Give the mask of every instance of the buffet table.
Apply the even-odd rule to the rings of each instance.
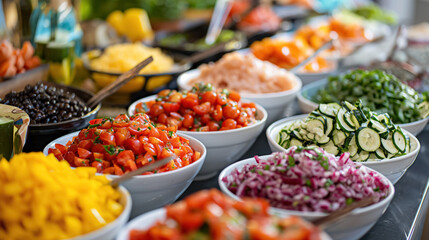
[[[417,136],[421,144],[421,149],[419,154],[413,165],[407,171],[404,175],[395,185],[395,195],[388,209],[375,225],[362,239],[420,239],[422,234],[424,224],[429,202],[429,198],[427,195],[429,184],[429,163],[426,158],[428,154],[429,144],[429,124],[423,132]],[[256,155],[266,155],[271,153],[264,130],[258,138],[249,151],[246,152],[240,159],[250,158]],[[180,198],[181,200],[186,196],[199,190],[213,188],[219,188],[218,181],[218,173],[216,176],[204,181],[194,181]]]

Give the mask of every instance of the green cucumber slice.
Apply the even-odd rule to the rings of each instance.
[[[376,150],[375,153],[376,157],[379,159],[385,159],[386,157],[385,153],[384,152],[381,148],[380,148]]]
[[[392,138],[394,146],[401,152],[405,152],[406,148],[407,142],[406,138],[402,131],[398,130],[395,130],[393,133]]]
[[[289,144],[288,148],[294,146],[303,146],[303,144],[300,140],[293,138],[292,138],[289,143]]]
[[[350,156],[354,156],[357,155],[358,149],[358,147],[356,143],[356,138],[354,134],[352,134],[350,139],[351,139],[348,143],[348,151],[350,154]]]
[[[345,122],[345,118],[344,116],[346,112],[347,111],[343,108],[338,111],[338,113],[336,119],[339,126],[343,131],[349,132],[353,132],[354,130],[355,129],[351,127]]]
[[[368,160],[370,156],[370,153],[366,151],[362,151],[356,155],[358,155],[358,158],[354,161],[363,162],[364,162]]]
[[[319,106],[318,108],[319,112],[323,114],[331,117],[335,117],[340,109],[341,109],[341,106],[337,103],[331,103],[327,104],[319,104]]]
[[[298,138],[296,139],[303,140],[302,136],[301,135],[298,131],[299,130],[294,129],[296,130],[293,130],[291,133],[291,137]]]
[[[353,121],[352,116],[355,116],[350,112],[345,112],[344,116],[344,120],[349,127],[353,129],[356,129],[356,125],[354,119]]]
[[[385,151],[386,151],[391,154],[395,155],[399,151],[395,146],[392,139],[391,138],[387,139],[383,139],[382,137],[381,141],[381,145]]]
[[[380,137],[376,131],[370,128],[366,127],[362,127],[357,130],[357,141],[356,141],[359,148],[365,151],[369,152],[373,152],[377,150],[380,146],[381,145],[380,140],[381,142]]]
[[[388,129],[384,124],[383,124],[378,121],[374,120],[370,120],[368,126],[373,129],[379,133],[383,133],[389,130]]]
[[[392,125],[392,122],[389,115],[386,113],[382,114],[381,114],[377,116],[377,117],[380,122],[384,122],[388,127]]]
[[[334,145],[333,141],[329,141],[329,142],[321,146],[325,151],[334,155],[338,155],[339,151],[338,147]]]
[[[347,137],[346,133],[342,131],[334,130],[332,137],[332,139],[335,145],[338,146],[342,146],[344,143]]]
[[[350,103],[346,101],[344,101],[343,104],[342,104],[344,108],[345,108],[349,111],[357,110],[357,107]]]
[[[377,160],[380,158],[377,157],[375,153],[370,153],[368,161],[369,160]]]
[[[364,114],[361,110],[353,110],[352,112],[354,116],[355,116],[359,123],[360,124],[362,124],[368,121],[365,115]]]
[[[329,117],[327,117],[326,120],[326,128],[325,135],[330,136],[333,130],[334,126],[334,119]]]
[[[330,138],[329,137],[325,135],[321,136],[316,135],[315,137],[315,141],[319,144],[325,144],[329,142],[330,140]]]
[[[306,123],[306,128],[308,132],[315,134],[313,135],[318,135],[320,136],[324,135],[325,131],[325,126],[324,121],[318,118],[309,118],[309,119]],[[308,137],[312,138],[309,136],[308,136]],[[313,137],[314,139],[314,136]]]

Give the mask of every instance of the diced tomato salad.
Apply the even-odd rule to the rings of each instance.
[[[180,240],[191,239],[210,239],[214,240],[235,239],[268,240],[280,240],[284,239],[305,240],[309,240],[320,239],[320,232],[318,228],[294,216],[282,219],[269,215],[268,210],[269,206],[268,202],[262,199],[248,198],[241,201],[236,201],[224,195],[219,191],[215,189],[199,191],[191,195],[179,202],[166,207],[166,219],[158,222],[146,230],[138,230],[134,229],[129,232],[129,240],[158,239]]]
[[[256,107],[254,103],[250,103],[242,102],[240,94],[234,91],[222,90],[216,90],[212,85],[197,84],[191,91],[185,92],[178,92],[174,90],[163,90],[158,94],[156,99],[151,101],[138,103],[136,106],[135,113],[144,113],[148,114],[151,120],[157,123],[170,127],[174,126],[183,131],[219,131],[240,128],[256,123]]]
[[[72,167],[91,166],[96,168],[98,173],[120,175],[136,169],[152,162],[169,156],[173,153],[178,157],[174,160],[158,169],[144,174],[149,174],[174,170],[188,165],[196,161],[200,158],[200,152],[194,151],[190,146],[188,140],[176,134],[176,130],[175,126],[167,127],[164,125],[158,125],[151,122],[146,114],[139,113],[129,118],[124,114],[118,116],[114,119],[108,118],[92,120],[87,128],[80,131],[78,135],[73,140],[68,142],[66,146],[59,144],[55,144],[55,148],[49,149],[49,153],[53,153],[58,160],[66,160]]]

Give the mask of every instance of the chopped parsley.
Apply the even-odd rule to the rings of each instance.
[[[291,168],[292,167],[296,165],[295,162],[294,158],[292,156],[288,156],[288,164]]]
[[[329,170],[329,161],[327,157],[324,157],[324,159],[320,160],[320,164],[325,170]]]
[[[115,146],[111,145],[105,145],[103,146],[106,152],[110,155],[114,155],[116,151],[116,150]]]
[[[101,123],[97,124],[92,124],[88,126],[88,128],[92,128],[96,127],[101,126]]]
[[[168,136],[171,137],[172,137],[174,132],[172,131],[168,131]]]
[[[100,136],[97,136],[94,140],[94,142],[95,144],[100,143],[102,143],[101,139],[100,141]]]
[[[329,187],[329,186],[333,185],[333,181],[331,179],[327,179],[324,185],[325,187]]]

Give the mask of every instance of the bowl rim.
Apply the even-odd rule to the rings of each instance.
[[[385,163],[392,163],[396,162],[401,161],[410,157],[418,154],[420,150],[421,146],[421,145],[418,139],[412,134],[408,131],[404,129],[401,130],[406,134],[406,135],[410,137],[410,141],[416,143],[416,146],[414,150],[406,154],[401,156],[388,159],[382,159],[374,161],[360,162],[363,165],[368,166],[377,165]],[[268,142],[274,146],[278,149],[285,149],[279,145],[271,136],[274,130],[274,128],[281,126],[283,127],[288,123],[293,121],[300,120],[307,116],[309,114],[302,114],[300,115],[294,116],[282,119],[279,120],[271,124],[266,130],[266,135]]]
[[[185,134],[185,135],[189,133],[193,136],[204,135],[221,135],[227,133],[232,133],[245,131],[249,129],[260,127],[260,125],[265,125],[268,115],[267,111],[260,105],[256,103],[255,104],[258,112],[259,110],[263,115],[262,119],[258,120],[256,123],[245,127],[220,131],[197,132],[189,131],[185,131],[179,130],[176,132]],[[158,96],[156,95],[152,95],[138,100],[134,102],[129,106],[128,111],[127,110],[128,115],[132,116],[134,114],[131,114],[135,108],[135,106],[139,103],[148,101],[156,98]],[[252,102],[246,99],[242,99],[249,102]]]
[[[302,79],[296,74],[281,68],[278,68],[282,71],[284,71],[290,74],[291,74],[292,78],[296,85],[292,88],[284,91],[277,92],[263,93],[240,93],[240,95],[244,98],[255,98],[255,99],[259,98],[263,99],[264,98],[279,97],[287,95],[289,95],[297,93],[302,89],[303,85]],[[188,84],[188,83],[190,79],[187,79],[187,77],[198,74],[199,75],[195,77],[199,77],[200,69],[196,69],[189,70],[184,72],[178,76],[177,81],[178,86],[183,88],[184,89],[190,89],[193,87],[189,85]]]
[[[328,79],[324,78],[308,84],[302,87],[302,89],[298,92],[297,97],[298,101],[310,106],[310,105],[315,107],[316,109],[320,103],[317,103],[308,98],[308,96],[304,96],[303,92],[304,93],[305,93],[310,89],[318,87],[319,88],[322,86],[327,84]],[[407,123],[394,124],[401,127],[408,127],[420,124],[426,121],[429,121],[429,116],[426,116],[428,117],[419,120]]]
[[[194,141],[197,145],[203,149],[203,151],[200,156],[200,158],[196,161],[184,167],[179,168],[172,171],[170,171],[159,173],[148,175],[140,175],[134,176],[131,178],[136,179],[140,179],[157,178],[177,173],[179,174],[184,171],[191,167],[193,167],[199,164],[203,165],[206,158],[207,152],[207,150],[203,143],[194,137],[188,135],[181,132],[177,132],[178,135],[190,140]],[[73,137],[78,135],[80,131],[76,131],[71,133],[70,133],[56,139],[50,142],[44,147],[43,152],[46,156],[47,155],[49,148],[50,145],[55,145],[58,139],[63,138],[67,138],[65,137],[72,139]],[[114,179],[119,177],[118,175],[108,174],[103,174],[106,175],[109,179]]]
[[[123,197],[124,195],[125,200],[125,205],[123,209],[121,214],[113,221],[112,221],[100,228],[87,233],[83,235],[75,236],[76,237],[65,239],[68,240],[76,240],[96,237],[99,233],[100,234],[108,232],[108,229],[112,227],[115,224],[122,218],[127,218],[125,222],[124,221],[124,225],[127,224],[128,220],[127,214],[129,216],[132,206],[132,200],[131,196],[129,192],[125,187],[121,186],[119,186],[119,191]],[[121,229],[123,228],[123,224],[122,226],[118,226],[120,230]]]
[[[366,167],[367,170],[375,172],[380,176],[388,183],[389,187],[389,194],[385,198],[378,202],[362,208],[358,208],[352,211],[349,215],[355,215],[365,213],[371,211],[389,203],[392,199],[395,193],[395,189],[393,183],[385,176],[377,171],[363,165],[361,166]],[[218,183],[221,190],[227,195],[235,199],[242,199],[230,191],[226,186],[222,179],[227,176],[227,172],[231,172],[234,169],[238,169],[237,167],[238,165],[251,163],[253,161],[257,161],[253,158],[248,158],[236,162],[228,166],[222,170],[218,177]],[[293,215],[305,217],[321,217],[326,216],[330,213],[316,212],[307,212],[270,207],[270,212],[278,212],[276,213],[282,212],[288,215]],[[267,158],[273,154],[268,154],[270,155],[257,156],[262,159]]]

